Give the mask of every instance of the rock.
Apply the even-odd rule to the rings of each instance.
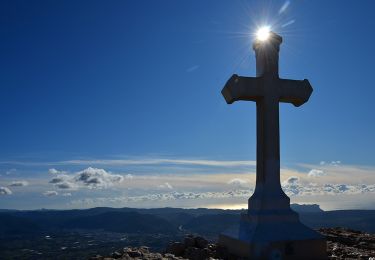
[[[198,236],[194,238],[196,247],[200,248],[201,249],[206,248],[208,244],[208,241],[202,237]]]
[[[344,228],[323,228],[318,231],[327,237],[327,244],[328,256],[332,259],[370,259],[375,256],[375,246],[372,248],[373,245],[375,245],[375,235],[365,233]]]
[[[150,253],[149,255],[149,259],[152,259],[159,260],[163,259],[163,255],[160,253]]]
[[[207,250],[194,247],[190,247],[186,249],[184,256],[185,258],[193,260],[204,260],[208,258],[209,256]]]
[[[190,236],[186,236],[188,237],[185,237],[184,242],[186,248],[191,247],[195,247],[195,241],[194,237]]]
[[[219,246],[217,246],[216,251],[214,253],[214,257],[216,258],[223,259],[227,259],[229,258],[229,254],[227,250],[226,249],[226,248]]]
[[[184,253],[185,249],[185,245],[183,243],[179,242],[174,242],[169,244],[166,250],[166,252],[172,254],[176,256],[182,256]]]
[[[139,249],[140,252],[145,253],[143,254],[149,253],[149,247],[145,246],[141,246]]]
[[[173,242],[168,245],[165,254],[154,252],[150,252],[149,248],[145,246],[139,247],[126,247],[111,254],[111,257],[104,257],[100,255],[96,255],[90,258],[92,260],[110,260],[114,259],[129,260],[135,259],[140,260],[183,260],[183,259],[198,260],[209,259],[240,260],[234,256],[229,254],[225,248],[219,246],[215,243],[211,244],[204,238],[199,236],[195,237],[190,235],[190,236],[185,237],[183,242]],[[328,259],[375,259],[375,235],[343,228],[323,228],[318,231],[327,238],[327,249]]]
[[[135,250],[131,251],[127,252],[127,253],[129,256],[134,258],[135,257],[141,257],[142,255],[142,253],[141,252],[137,250]]]
[[[207,248],[211,250],[211,251],[215,251],[217,247],[217,245],[215,244],[208,244]]]
[[[116,259],[123,257],[122,256],[122,254],[120,252],[116,251],[114,252],[113,252],[111,256]]]

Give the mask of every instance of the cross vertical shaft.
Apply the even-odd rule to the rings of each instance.
[[[256,54],[256,76],[263,79],[263,86],[264,94],[262,98],[256,101],[257,121],[257,149],[256,186],[254,194],[249,200],[249,210],[285,209],[289,207],[289,199],[284,193],[281,188],[280,181],[280,146],[279,123],[279,91],[277,90],[279,77],[278,72],[279,48],[282,41],[281,37],[275,34],[271,34],[271,38],[266,42],[255,41],[253,47]]]

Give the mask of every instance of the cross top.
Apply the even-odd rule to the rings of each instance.
[[[313,90],[308,80],[291,80],[279,78],[278,67],[280,45],[282,42],[282,37],[270,31],[269,39],[263,41],[259,40],[254,41],[253,46],[256,56],[256,77],[245,77],[234,74],[227,82],[222,91],[223,96],[228,104],[241,100],[246,101],[252,101],[256,102],[257,118],[257,154],[256,185],[254,193],[249,200],[249,211],[288,209],[290,200],[282,190],[280,183],[280,148],[279,125],[279,102],[291,103],[297,107],[307,102]]]
[[[256,39],[253,44],[253,48],[256,54],[256,73],[258,77],[265,75],[273,76],[274,77],[278,77],[278,65],[280,44],[282,43],[282,37],[272,32],[271,31],[267,40],[262,40]]]

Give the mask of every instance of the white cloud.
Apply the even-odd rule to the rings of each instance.
[[[89,167],[89,168],[77,173],[74,179],[76,182],[88,187],[89,188],[96,188],[98,189],[107,188],[123,181],[123,176],[115,174],[111,174],[107,172],[103,169],[101,169]]]
[[[11,195],[12,193],[12,192],[9,188],[5,187],[0,187],[0,195]]]
[[[313,169],[309,171],[308,176],[309,177],[320,177],[326,175],[326,173],[322,170],[317,169]]]
[[[301,183],[297,177],[296,181],[293,177],[293,180],[286,181],[282,184],[283,189],[287,195],[291,196],[300,195],[298,196],[321,195],[332,195],[349,194],[353,195],[354,194],[371,193],[375,192],[375,185],[358,184],[354,185],[344,184],[335,184],[329,183],[325,184],[309,183],[307,182]]]
[[[282,183],[283,188],[285,192],[289,195],[296,195],[300,193],[300,191],[299,178],[295,176],[292,176],[290,177]]]
[[[68,182],[62,182],[60,183],[56,183],[55,186],[56,187],[59,189],[67,189],[72,190],[77,189],[77,187],[74,183]]]
[[[51,179],[49,182],[49,183],[54,184],[55,187],[61,189],[68,189],[73,190],[78,188],[78,187],[74,181],[74,176],[72,176],[65,174],[59,174]]]
[[[43,194],[43,195],[48,197],[57,196],[58,194],[58,192],[56,191],[45,191]]]
[[[63,171],[60,171],[54,168],[50,168],[48,171],[48,173],[55,175],[60,174],[64,174],[67,172]]]
[[[235,179],[231,179],[228,183],[228,184],[236,187],[240,187],[245,188],[243,187],[248,187],[249,185],[248,181],[238,178],[233,178]]]
[[[227,191],[207,192],[191,192],[187,191],[181,192],[173,191],[175,192],[148,194],[136,196],[98,197],[100,198],[85,198],[71,201],[71,204],[99,204],[114,203],[115,205],[122,204],[131,203],[172,201],[185,200],[203,200],[208,201],[211,199],[217,199],[221,200],[231,198],[247,199],[253,194],[253,189],[240,189]],[[283,189],[288,196],[299,196],[322,195],[339,195],[344,194],[344,195],[368,193],[368,192],[375,193],[375,185],[356,185],[334,184],[317,185],[313,183],[301,184],[299,177],[291,177],[283,182]]]
[[[292,176],[290,177],[285,181],[284,182],[285,185],[294,185],[298,183],[299,179],[299,178],[295,176]]]
[[[28,186],[28,182],[26,181],[14,181],[8,186],[15,187],[19,187]]]
[[[61,195],[65,197],[72,196],[72,194],[70,193],[62,193]]]
[[[72,175],[63,174],[59,174],[51,179],[48,183],[54,184],[55,187],[61,189],[71,189],[69,190],[77,189],[82,187],[86,187],[92,189],[104,189],[112,186],[123,181],[124,177],[120,175],[108,173],[103,169],[89,167],[89,168],[83,170]],[[128,175],[127,178],[131,178]]]

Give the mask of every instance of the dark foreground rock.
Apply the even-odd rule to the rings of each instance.
[[[126,247],[113,253],[109,256],[105,257],[99,255],[89,258],[93,260],[132,259],[145,259],[166,260],[189,259],[193,260],[216,259],[225,259],[234,260],[238,258],[228,254],[228,252],[223,248],[214,243],[210,243],[204,237],[188,235],[182,242],[170,242],[165,251],[161,253],[149,251],[148,247],[143,246],[138,248]],[[327,250],[329,259],[364,259],[375,260],[375,235],[353,230],[342,228],[322,228],[318,231],[327,237]]]
[[[326,236],[327,240],[327,249],[330,259],[370,259],[375,260],[375,234],[371,234],[365,233],[359,231],[343,228],[322,228],[318,230],[322,234]]]

